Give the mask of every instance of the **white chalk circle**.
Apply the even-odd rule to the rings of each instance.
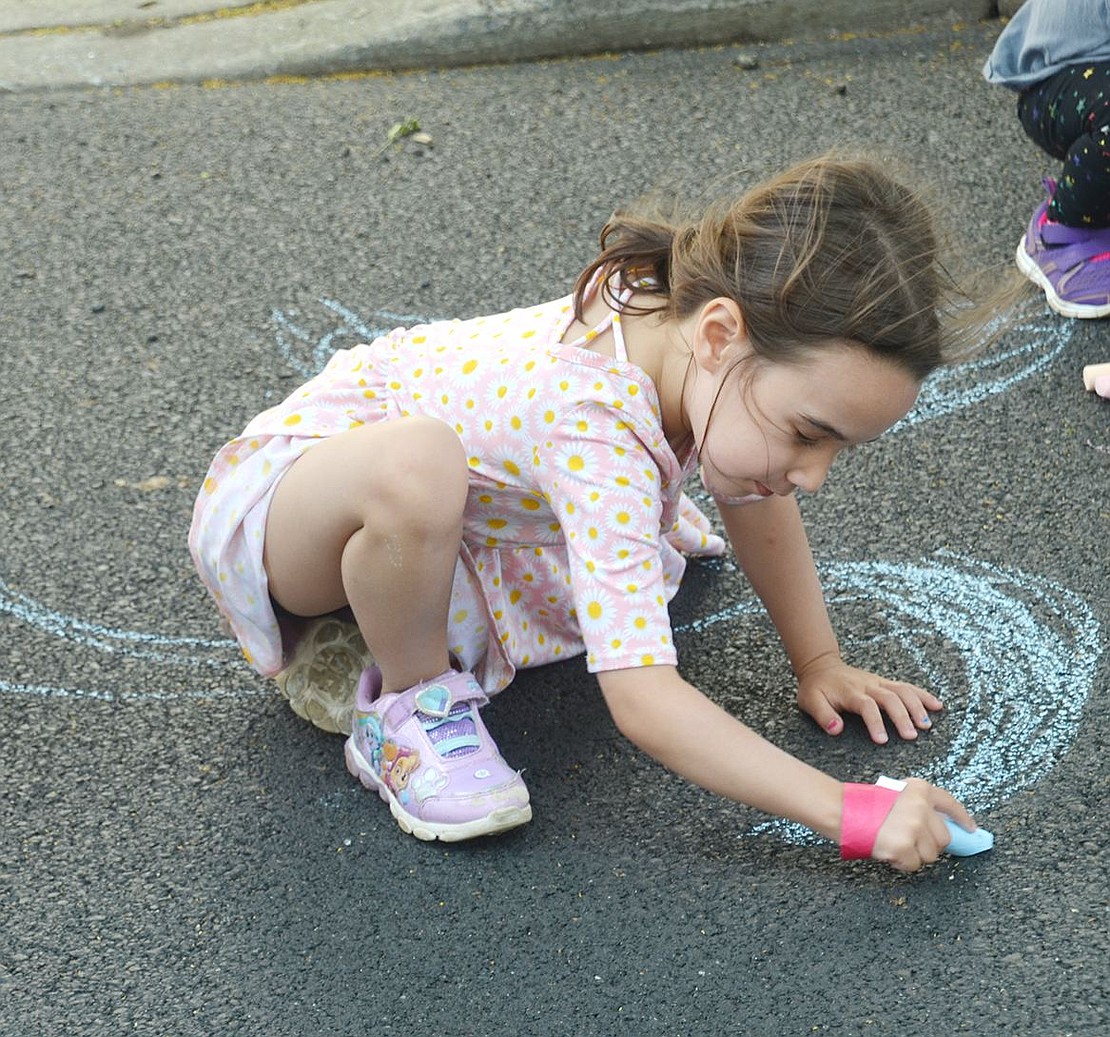
[[[820,568],[830,607],[865,605],[886,627],[868,643],[893,643],[919,665],[925,684],[943,700],[962,703],[947,716],[954,730],[943,757],[925,762],[915,775],[949,790],[973,812],[988,811],[1046,776],[1073,744],[1097,671],[1102,650],[1099,624],[1088,604],[1062,585],[1018,571],[942,552],[936,558],[915,564],[874,561],[824,564]],[[793,843],[817,843],[822,839],[802,825],[777,818],[754,826],[746,834],[774,833]],[[746,603],[679,628],[676,633],[700,629],[750,613],[759,606]],[[960,660],[957,668],[941,665],[943,658]],[[949,676],[953,668],[961,671],[958,680]],[[852,641],[844,645],[850,657]]]
[[[122,690],[118,692],[45,684],[37,684],[0,679],[0,694],[18,695],[36,698],[62,698],[111,702],[139,702],[174,701],[186,699],[204,700],[223,699],[240,699],[255,696],[268,697],[273,694],[272,688],[260,688],[256,689],[233,687],[172,692],[143,690]]]
[[[233,640],[170,636],[111,627],[83,620],[49,608],[29,597],[15,591],[0,579],[0,612],[28,626],[77,648],[91,650],[103,655],[138,660],[158,668],[180,667],[194,672],[199,668],[222,670],[230,674],[241,673],[242,659]],[[243,697],[256,694],[269,694],[268,690],[231,687],[220,690],[207,689],[188,693],[144,690],[116,692],[21,682],[0,678],[0,693],[47,697],[85,698],[104,701],[147,701],[194,698]]]
[[[12,589],[0,579],[0,611],[46,633],[77,645],[102,651],[157,663],[196,666],[226,666],[226,659],[221,657],[232,642],[226,639],[211,639],[171,636],[115,628],[82,620],[51,609]]]
[[[329,314],[328,321],[331,326],[323,334],[314,335],[293,319],[299,316],[296,310],[272,310],[272,318],[276,327],[275,337],[279,352],[287,364],[307,380],[319,373],[338,349],[364,342],[370,342],[398,327],[426,323],[435,319],[412,314],[401,314],[386,309],[374,310],[369,319],[364,319],[351,309],[334,300],[321,298],[320,303]]]
[[[1070,342],[1076,322],[1056,315],[1042,302],[1030,306],[1002,330],[996,322],[985,330],[982,347],[992,335],[998,334],[998,341],[984,350],[981,358],[939,370],[927,379],[912,411],[890,431],[895,431],[944,416],[973,405],[1009,389],[1021,381],[1043,370],[1054,361]]]

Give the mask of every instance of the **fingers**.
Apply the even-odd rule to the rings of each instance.
[[[915,739],[919,731],[931,730],[932,721],[929,715],[929,710],[938,710],[942,708],[940,700],[917,686],[900,682],[884,682],[880,700],[899,734],[903,738],[909,740]]]
[[[933,857],[930,859],[935,861],[948,845],[951,837],[941,814],[934,809],[929,820],[929,841],[933,849]]]
[[[978,827],[973,818],[963,805],[950,794],[943,790],[935,787],[930,787],[929,798],[934,809],[950,817],[963,828],[968,831],[975,831]]]
[[[840,715],[822,694],[813,697],[812,701],[803,702],[803,708],[820,727],[827,733],[831,735],[838,735],[844,730],[844,724]]]
[[[905,702],[893,689],[886,688],[875,695],[875,701],[882,709],[890,719],[900,737],[906,740],[913,740],[917,738],[917,729]],[[883,742],[887,741],[884,733]]]
[[[904,705],[914,725],[920,730],[927,730],[931,728],[933,722],[928,714],[932,711],[939,711],[943,709],[943,703],[934,695],[915,685],[902,682],[888,682],[888,685],[900,699]]]
[[[888,738],[882,712],[874,698],[866,698],[862,703],[859,709],[859,714],[873,742],[877,744],[887,744]]]
[[[903,740],[916,740],[920,731],[929,731],[933,725],[928,711],[943,708],[939,699],[913,684],[888,680],[843,664],[836,659],[817,674],[811,665],[800,678],[799,703],[828,734],[838,735],[845,729],[840,711],[856,713],[861,717],[872,741],[879,745],[889,742],[887,719]]]
[[[920,731],[929,731],[933,725],[928,710],[942,708],[940,701],[922,689],[907,683],[884,681],[871,694],[872,699],[889,719],[900,737],[905,740],[916,740]],[[881,737],[876,737],[878,730],[872,723],[868,723],[868,729],[874,741],[884,744],[887,740],[884,730]]]
[[[915,843],[915,852],[917,860],[917,866],[912,870],[917,870],[937,861],[950,840],[948,830],[938,812],[932,808],[926,813],[923,826],[919,836]]]
[[[918,871],[937,860],[943,847],[937,848],[928,836],[922,836],[917,840],[902,847],[891,856],[879,858],[896,870],[905,873],[913,873]]]
[[[877,836],[874,856],[902,872],[914,872],[936,861],[944,851],[951,839],[940,809],[956,818],[970,819],[963,807],[949,794],[918,779],[909,779]]]
[[[847,706],[851,711],[858,713],[865,726],[872,741],[877,744],[885,744],[889,741],[884,714],[889,716],[900,736],[910,741],[917,737],[917,729],[906,707],[894,693],[880,694],[876,696],[861,695],[858,701]],[[845,729],[841,716],[824,697],[819,697],[805,709],[825,731],[833,736],[839,734]]]
[[[916,847],[916,852],[918,859],[918,867],[914,870],[919,870],[937,861],[947,841],[938,845],[930,834],[922,837]]]

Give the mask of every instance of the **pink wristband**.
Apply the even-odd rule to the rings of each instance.
[[[889,814],[899,794],[896,790],[875,785],[850,783],[844,783],[841,831],[841,859],[864,859],[870,857],[879,830]]]

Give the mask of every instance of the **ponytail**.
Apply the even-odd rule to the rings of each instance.
[[[697,233],[691,226],[683,230],[664,220],[618,210],[600,232],[600,253],[581,273],[575,283],[573,295],[575,316],[581,322],[587,294],[594,279],[600,274],[603,278],[601,290],[607,303],[615,309],[620,292],[632,289],[642,294],[654,295],[660,299],[660,307],[625,306],[625,312],[644,313],[665,307],[671,295],[671,269],[676,235]],[[610,274],[615,275],[615,284],[610,281]]]
[[[931,212],[922,200],[873,161],[825,157],[800,164],[737,198],[709,206],[697,219],[688,221],[649,209],[616,212],[600,234],[600,253],[578,277],[573,295],[575,312],[580,321],[590,287],[599,276],[604,299],[615,309],[617,294],[630,288],[659,301],[625,309],[634,313],[664,312],[669,318],[682,319],[716,297],[734,299],[744,316],[746,333],[755,352],[769,361],[792,362],[831,342],[851,342],[895,363],[919,379],[957,357],[952,330],[940,315],[954,287],[941,266]]]

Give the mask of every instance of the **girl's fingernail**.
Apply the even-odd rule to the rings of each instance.
[[[921,721],[921,725],[926,727],[931,726],[931,718],[924,716]]]
[[[826,730],[830,732],[835,732],[839,727],[839,720],[835,718],[828,722],[826,726]]]

